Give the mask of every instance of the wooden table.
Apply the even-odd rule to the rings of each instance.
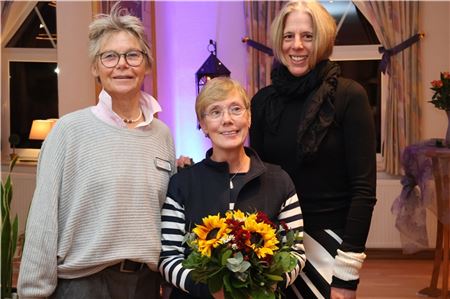
[[[437,236],[436,242],[434,262],[430,286],[417,292],[422,295],[433,297],[441,296],[441,298],[446,299],[450,296],[448,289],[449,267],[450,224],[450,149],[433,147],[426,150],[426,156],[432,159],[432,171],[434,179],[436,194]],[[438,280],[441,269],[442,264],[442,291],[438,287]]]

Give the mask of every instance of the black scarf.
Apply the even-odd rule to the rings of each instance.
[[[304,101],[304,104],[297,133],[297,161],[300,165],[305,159],[311,159],[317,151],[319,146],[326,134],[330,125],[333,123],[335,110],[334,107],[334,96],[340,71],[339,66],[335,63],[326,60],[317,64],[316,67],[303,77],[294,77],[285,66],[280,64],[272,70],[271,74],[272,84],[275,90],[272,94],[269,95],[266,111],[267,126],[273,133],[277,132],[282,113],[287,102],[292,101]]]

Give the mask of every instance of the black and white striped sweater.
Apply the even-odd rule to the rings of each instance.
[[[173,176],[169,184],[168,194],[162,210],[162,249],[159,268],[164,278],[178,289],[173,290],[171,298],[211,298],[206,285],[197,284],[191,279],[190,270],[183,267],[182,262],[189,253],[189,249],[182,242],[186,233],[201,222],[202,217],[220,212],[222,216],[229,208],[232,196],[229,187],[230,179],[227,162],[220,163],[210,160],[212,150],[209,150],[205,159],[191,167]],[[294,185],[288,175],[280,167],[262,162],[253,150],[246,148],[246,153],[251,157],[251,164],[249,172],[240,177],[241,182],[234,189],[237,195],[234,208],[246,212],[264,211],[274,222],[284,221],[290,228],[299,230],[303,235],[303,219]],[[286,274],[286,284],[291,284],[303,267],[305,262],[304,246],[300,241],[296,246],[299,261],[297,267],[290,273]]]

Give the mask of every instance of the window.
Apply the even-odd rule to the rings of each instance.
[[[25,19],[9,40],[5,40],[6,44],[2,43],[2,98],[2,152],[5,156],[12,151],[8,140],[11,135],[19,142],[15,145],[17,154],[23,158],[29,157],[33,158],[37,157],[42,141],[28,140],[29,133],[32,121],[36,119],[58,118],[58,104],[56,36],[56,2],[38,2],[34,7],[30,6],[28,10],[19,10],[24,13],[22,19]],[[14,7],[15,3],[13,1],[2,13],[15,15]]]
[[[56,118],[58,113],[57,75],[55,71],[58,64],[51,62],[34,62],[10,61],[9,65],[10,75],[10,134],[18,136],[18,143],[15,148],[40,148],[42,141],[36,140],[30,140],[28,137],[33,119],[43,119]]]
[[[9,41],[6,46],[8,48],[53,48],[57,41],[56,28],[56,4],[54,0],[53,2],[38,2],[35,7]]]
[[[342,76],[355,80],[359,83],[366,89],[372,109],[376,129],[377,147],[377,157],[380,162],[383,145],[382,144],[384,111],[384,104],[386,96],[387,78],[379,71],[379,65],[381,58],[381,54],[377,51],[381,45],[371,25],[358,9],[354,5],[351,1],[320,1],[335,19],[338,25],[338,32],[333,53],[331,60],[335,61],[341,66]]]
[[[379,60],[358,60],[345,60],[337,61],[341,68],[342,76],[355,80],[363,86],[367,93],[372,111],[376,129],[377,153],[381,153],[381,112],[379,108],[381,105],[381,73],[379,70]]]

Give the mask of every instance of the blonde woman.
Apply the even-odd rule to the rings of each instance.
[[[280,167],[262,162],[253,150],[244,146],[251,121],[250,104],[247,94],[239,83],[229,78],[221,77],[213,79],[206,84],[197,98],[195,108],[199,123],[205,136],[211,140],[212,148],[207,151],[205,159],[173,176],[170,182],[167,197],[162,210],[162,246],[160,270],[165,279],[175,286],[171,295],[172,299],[191,298],[223,298],[223,291],[211,295],[207,286],[202,284],[195,284],[191,277],[190,270],[183,267],[182,262],[188,254],[188,249],[183,241],[185,234],[206,216],[220,213],[224,215],[227,210],[238,209],[245,212],[264,211],[273,222],[285,221],[291,229],[303,230],[303,219],[294,186],[290,178]],[[303,245],[300,241],[296,246],[300,258],[294,271],[286,275],[285,285],[291,284],[305,263]]]
[[[290,1],[281,10],[273,21],[271,38],[275,57],[279,63],[271,73],[272,85],[262,89],[252,99],[252,125],[250,131],[250,144],[258,153],[262,160],[279,165],[290,175],[296,187],[303,213],[305,229],[304,240],[307,264],[288,294],[288,298],[312,298],[355,299],[359,272],[365,258],[364,250],[375,202],[376,172],[375,134],[372,114],[365,90],[356,82],[340,77],[339,65],[329,61],[336,35],[336,24],[331,15],[317,1]]]

